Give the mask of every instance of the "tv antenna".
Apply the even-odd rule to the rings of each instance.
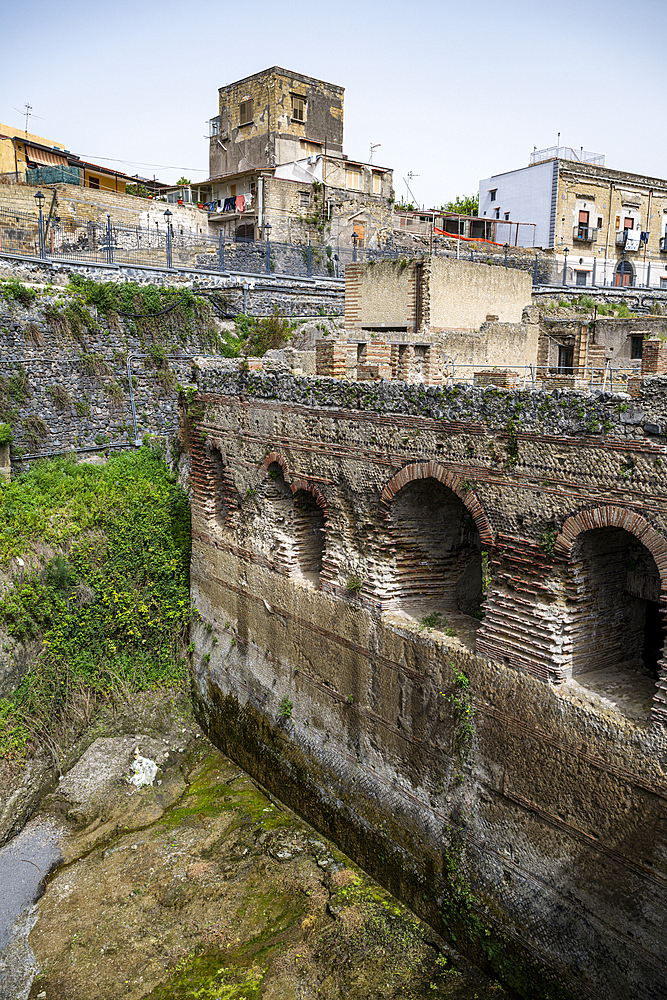
[[[28,133],[28,126],[30,117],[38,118],[42,120],[39,116],[32,114],[32,107],[27,101],[22,110],[14,107],[14,110],[23,115],[25,114],[25,128],[26,136]]]
[[[381,147],[381,144],[376,144],[370,143],[370,154],[369,163],[372,164],[373,160],[373,156],[374,150]]]
[[[408,171],[407,178],[404,177],[404,182],[406,185],[407,192],[410,198],[415,205],[417,205],[417,200],[414,195],[408,182],[414,180],[412,179],[421,175],[414,174],[412,171]]]

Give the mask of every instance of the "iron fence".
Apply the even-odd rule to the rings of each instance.
[[[530,273],[534,286],[570,287],[574,289],[612,287],[667,288],[667,270],[662,260],[630,261],[592,257],[573,262],[574,252],[563,263],[541,253],[493,244],[485,245],[461,243],[454,248],[442,238],[433,239],[433,245],[407,248],[392,235],[382,245],[373,247],[300,244],[269,240],[257,241],[184,231],[173,224],[157,223],[153,226],[114,225],[108,215],[106,221],[62,220],[48,203],[40,214],[0,209],[0,252],[73,262],[187,270],[195,270],[342,280],[349,263],[356,261],[405,260],[418,259],[428,254],[495,266],[525,270]]]

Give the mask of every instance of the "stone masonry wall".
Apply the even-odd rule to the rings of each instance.
[[[626,655],[642,654],[640,633],[665,635],[648,618],[666,607],[667,567],[665,378],[647,379],[639,397],[432,387],[239,373],[204,362],[198,370],[199,393],[190,414],[193,496],[194,683],[197,711],[213,740],[281,798],[328,834],[461,949],[525,997],[566,995],[544,972],[551,967],[576,997],[659,999],[667,992],[663,931],[667,915],[667,795],[664,661],[658,652],[658,687],[640,664],[628,670],[633,697],[596,693],[594,677],[580,676],[582,643],[606,642]],[[305,495],[323,512],[306,569],[284,554],[298,551]],[[610,627],[608,600],[620,608]]]

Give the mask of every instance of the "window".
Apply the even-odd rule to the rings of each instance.
[[[660,277],[660,287],[663,288],[667,288],[667,277]]]
[[[300,122],[305,122],[305,113],[306,101],[303,97],[292,95],[292,120]]]
[[[634,221],[632,217],[625,217],[624,219],[624,223],[623,228],[626,229],[634,229]]]
[[[490,193],[490,199],[491,203],[496,201],[497,189],[492,189],[494,190],[490,190],[489,195]]]
[[[558,370],[563,373],[568,374],[573,374],[573,362],[574,348],[571,346],[560,345],[558,349],[559,354],[558,359]]]
[[[603,225],[603,221],[602,217],[598,217],[597,220],[597,228],[600,229],[601,229]]]
[[[210,136],[213,137],[220,135],[220,120],[219,116],[210,120],[209,124],[210,126]]]
[[[497,207],[494,211],[494,217],[495,219],[499,219],[500,217],[500,209],[498,208]]]
[[[346,186],[348,189],[359,190],[361,187],[361,170],[347,167],[346,170]]]
[[[357,247],[363,247],[365,239],[365,227],[363,223],[353,222],[353,233],[357,238]]]
[[[239,121],[240,125],[248,124],[253,122],[253,101],[251,98],[247,98],[240,103],[240,108]]]
[[[588,272],[583,270],[575,270],[575,277],[576,285],[587,285],[587,276]]]
[[[643,346],[643,336],[631,336],[631,360],[638,360],[642,358]]]
[[[504,215],[505,222],[510,220],[510,212],[505,212]]]
[[[373,194],[381,194],[382,190],[382,175],[374,171],[373,176]]]
[[[310,205],[310,199],[311,197],[310,192],[304,191],[299,191],[299,208],[308,208]]]
[[[100,189],[100,178],[90,175],[89,178],[89,188],[96,189]]]

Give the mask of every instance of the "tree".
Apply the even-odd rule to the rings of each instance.
[[[447,212],[451,212],[462,215],[477,216],[479,207],[479,195],[475,194],[470,196],[457,196],[454,201],[450,201],[441,207],[441,211]]]
[[[191,181],[183,176],[177,181],[177,186],[187,186],[192,182],[189,182]]]

